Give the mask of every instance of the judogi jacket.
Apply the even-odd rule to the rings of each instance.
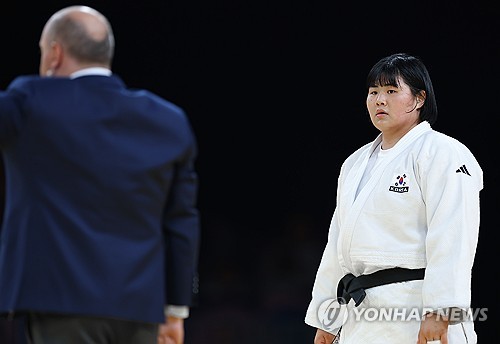
[[[432,129],[428,122],[422,122],[410,131],[392,148],[381,152],[364,187],[356,194],[371,155],[382,141],[381,133],[374,141],[363,146],[348,157],[342,165],[338,181],[336,205],[329,230],[328,239],[317,273],[312,292],[312,298],[306,313],[305,322],[313,327],[323,328],[318,312],[322,303],[337,297],[337,284],[344,275],[351,273],[356,276],[394,267],[400,267],[413,269],[426,268],[424,280],[397,283],[368,289],[363,306],[417,307],[421,309],[444,309],[450,307],[470,308],[471,298],[471,273],[477,244],[480,218],[479,207],[479,194],[483,186],[483,174],[480,166],[471,152],[465,145],[453,138]],[[419,321],[408,322],[403,326],[395,326],[395,322],[385,321],[361,322],[348,317],[342,329],[341,343],[400,343],[415,343],[419,327]],[[451,340],[456,336],[451,332],[457,332],[458,339],[468,335],[469,344],[476,337],[470,321],[457,328],[449,327],[449,344],[462,343],[461,339]],[[338,328],[328,330],[335,334]]]

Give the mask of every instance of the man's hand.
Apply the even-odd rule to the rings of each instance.
[[[166,319],[165,323],[159,326],[158,337],[158,344],[184,344],[184,319],[168,316]]]
[[[317,329],[316,334],[314,340],[314,344],[329,344],[333,343],[334,339],[335,339],[335,335],[332,334],[320,329]]]
[[[440,340],[442,344],[448,344],[447,336],[447,332],[449,323],[448,319],[444,315],[433,313],[427,313],[424,317],[421,323],[419,331],[418,336],[417,344],[425,344],[428,342],[435,340]]]

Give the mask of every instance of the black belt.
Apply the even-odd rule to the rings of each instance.
[[[371,288],[377,286],[398,282],[423,279],[425,274],[425,268],[417,269],[410,269],[395,267],[396,268],[385,269],[369,274],[356,277],[352,273],[347,274],[339,281],[337,289],[337,299],[340,304],[347,304],[351,298],[355,300],[355,306],[358,306],[362,302],[366,295],[365,289]]]

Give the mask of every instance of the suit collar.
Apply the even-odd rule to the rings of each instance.
[[[113,73],[109,69],[100,67],[89,67],[91,68],[87,68],[81,69],[73,73],[69,76],[72,79],[77,78],[83,76],[95,75],[104,76],[109,76]]]

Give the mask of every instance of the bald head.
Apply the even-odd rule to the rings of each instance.
[[[110,67],[114,52],[114,38],[110,23],[101,13],[87,6],[71,6],[62,9],[52,15],[47,22],[43,30],[40,42],[40,46],[43,54],[44,48],[48,53],[56,45],[61,49],[62,57],[67,59],[71,59],[74,64],[78,64],[82,66],[99,66]]]

